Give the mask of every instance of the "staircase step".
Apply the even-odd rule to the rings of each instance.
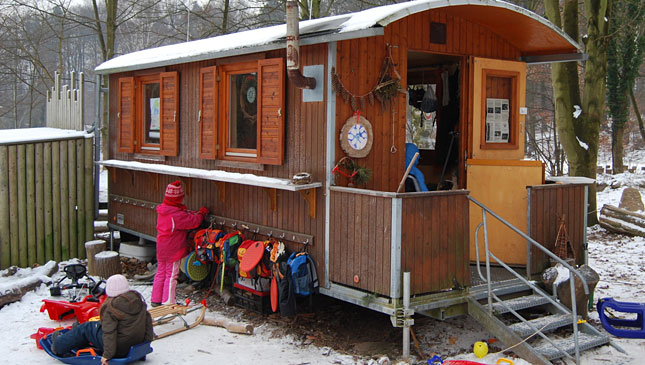
[[[544,333],[565,326],[572,324],[572,314],[556,314],[542,317],[528,321],[528,323],[532,324],[534,328],[539,329]],[[510,329],[523,338],[527,337],[535,332],[527,323],[519,322],[509,326]]]
[[[503,301],[503,305],[501,302],[496,302],[492,304],[493,308],[493,312],[497,314],[502,314],[510,312],[504,305],[504,304],[509,307],[515,311],[530,308],[535,307],[549,303],[548,299],[542,296],[538,295],[529,295],[520,297]]]
[[[596,335],[579,332],[579,351],[582,352],[609,343],[609,337],[602,335]],[[548,341],[543,341],[540,345],[534,346],[535,350],[550,360],[561,358],[565,356],[561,351],[554,347]],[[575,342],[574,337],[572,334],[571,336],[559,339],[552,339],[555,344],[572,356],[575,352]]]

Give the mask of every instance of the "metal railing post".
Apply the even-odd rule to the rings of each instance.
[[[580,364],[580,357],[579,344],[578,329],[577,310],[577,306],[575,292],[575,285],[574,274],[570,269],[569,274],[570,290],[571,300],[571,304],[573,320],[573,327],[575,346],[576,364]]]
[[[403,337],[403,358],[407,360],[410,356],[410,328],[407,316],[408,311],[410,306],[410,272],[403,272],[403,302],[404,314]]]
[[[486,258],[486,276],[488,296],[488,309],[489,315],[492,315],[492,291],[491,286],[490,263],[490,255],[488,237],[486,211],[482,209],[482,216],[484,231],[484,238]]]

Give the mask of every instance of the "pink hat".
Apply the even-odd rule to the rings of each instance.
[[[131,290],[127,280],[124,276],[120,274],[116,274],[109,277],[106,283],[105,291],[108,297],[115,297]]]
[[[169,184],[168,183],[165,193],[165,198],[169,198],[173,199],[180,198],[184,196],[184,192],[181,183],[182,182],[178,180],[174,182]]]

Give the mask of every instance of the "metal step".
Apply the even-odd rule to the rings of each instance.
[[[571,314],[556,314],[554,315],[549,315],[528,321],[527,322],[533,325],[533,327],[544,333],[564,326],[571,325],[573,321]],[[527,337],[535,332],[526,322],[519,322],[509,326],[510,329],[523,338]]]
[[[535,307],[549,303],[548,299],[542,296],[538,295],[529,295],[503,301],[504,305],[502,302],[496,302],[492,304],[494,314],[502,314],[510,312],[506,307],[507,306],[515,311],[530,308]]]
[[[609,337],[602,335],[595,335],[579,332],[578,339],[579,337],[579,349],[580,353],[587,350],[609,343]],[[534,346],[535,350],[550,360],[561,358],[565,356],[563,353],[549,343],[545,341],[538,345]],[[569,337],[557,339],[552,339],[555,344],[572,356],[575,352],[575,341],[573,335],[569,336]]]

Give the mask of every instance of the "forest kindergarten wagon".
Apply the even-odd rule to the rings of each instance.
[[[109,156],[99,163],[109,170],[109,228],[155,241],[156,205],[162,200],[165,185],[180,178],[186,186],[186,204],[193,208],[204,204],[215,214],[214,221],[230,229],[245,226],[262,237],[276,236],[296,251],[306,246],[316,262],[321,293],[390,315],[394,326],[404,327],[404,354],[413,312],[443,319],[468,312],[508,346],[521,341],[523,334],[507,327],[493,315],[547,303],[558,318],[540,332],[568,324],[574,334],[564,345],[540,333],[539,339],[547,345],[522,343],[513,350],[533,363],[541,364],[609,341],[587,325],[577,325],[575,305],[572,313],[527,280],[548,266],[560,219],[566,222],[578,265],[585,261],[587,186],[576,182],[545,183],[543,163],[524,159],[524,140],[526,64],[584,60],[578,45],[551,23],[529,11],[501,1],[463,1],[431,0],[400,3],[348,14],[252,30],[126,54],[97,66],[96,72],[109,75]],[[396,193],[405,170],[406,134],[412,133],[410,119],[420,116],[426,119],[418,167],[432,191]],[[347,156],[374,172],[371,179],[358,187],[348,187],[348,179],[331,171]],[[410,110],[416,99],[433,94],[433,110]],[[524,306],[498,299],[500,295],[524,293]],[[292,184],[293,175],[307,171],[313,180],[305,184]],[[479,276],[471,275],[471,262],[486,261],[486,278],[477,265]],[[446,175],[454,180],[452,190],[434,190]],[[501,264],[507,280],[491,277]],[[543,326],[521,320],[530,333]],[[489,256],[498,266],[490,269]]]

